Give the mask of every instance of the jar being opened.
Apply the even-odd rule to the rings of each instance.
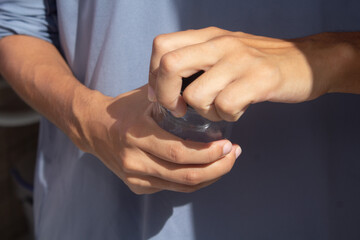
[[[222,121],[214,122],[207,119],[203,117],[195,111],[192,107],[188,105],[186,113],[183,117],[177,118],[172,115],[171,112],[162,106],[156,101],[153,105],[153,110],[152,115],[154,119],[158,124],[162,128],[167,131],[183,139],[201,142],[209,142],[219,140],[230,137],[231,132],[232,124],[231,122]],[[183,82],[182,91],[193,81],[203,73],[203,71],[201,71],[187,78],[183,78]]]

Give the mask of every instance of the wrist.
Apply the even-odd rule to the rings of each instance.
[[[333,92],[341,93],[360,93],[360,78],[359,80],[360,72],[360,52],[356,45],[352,44],[351,42],[341,41],[334,46],[333,51],[331,56],[334,58],[332,67],[334,68],[334,73],[332,77],[332,84],[329,89],[328,93],[335,93]]]
[[[98,91],[89,89],[84,86],[82,86],[74,91],[74,96],[71,104],[70,121],[68,127],[68,135],[77,146],[82,150],[86,152],[93,153],[94,146],[93,135],[98,134],[101,123],[106,120],[106,110],[107,102],[109,102],[110,97],[104,95]]]
[[[360,86],[355,87],[357,85],[360,67],[359,44],[356,39],[360,38],[353,35],[360,35],[356,33],[323,33],[301,39],[299,45],[296,43],[304,54],[312,71],[313,83],[313,92],[318,96],[327,93],[335,92],[350,93],[360,93]]]

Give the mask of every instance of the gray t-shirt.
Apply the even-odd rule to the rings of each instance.
[[[314,101],[298,104],[263,103],[251,106],[234,127],[232,139],[243,147],[243,153],[230,173],[211,186],[191,194],[186,194],[164,191],[153,195],[139,196],[134,194],[94,156],[82,152],[58,129],[46,119],[42,119],[41,125],[35,186],[35,214],[36,234],[38,239],[94,240],[99,239],[162,239],[166,240],[217,239],[308,239],[359,239],[360,203],[360,96],[354,95],[333,94],[324,96]],[[360,31],[360,1],[332,0],[307,0],[299,1],[277,0],[226,0],[222,1],[208,0],[187,1],[183,0],[130,1],[122,0],[58,0],[55,7],[55,1],[47,0],[0,0],[0,37],[12,34],[25,34],[39,37],[58,45],[76,77],[89,88],[96,89],[107,95],[115,96],[146,84],[152,41],[156,35],[185,29],[211,26],[273,37],[294,38],[326,31]]]

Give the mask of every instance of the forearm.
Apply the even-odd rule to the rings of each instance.
[[[344,68],[341,75],[336,82],[331,90],[331,91],[335,92],[354,93],[360,94],[360,32],[355,33],[343,33],[338,35],[339,39],[337,40],[340,41],[345,45],[345,51],[342,57],[345,61]],[[340,52],[340,56],[342,55]]]
[[[75,142],[80,140],[83,134],[79,122],[80,115],[87,114],[85,110],[93,96],[99,94],[87,88],[76,79],[60,54],[52,44],[36,38],[18,35],[3,38],[0,41],[0,72],[17,93],[32,107],[51,121],[72,138]],[[86,148],[79,142],[77,143],[81,147]]]
[[[296,39],[285,40],[253,35],[240,32],[232,32],[214,27],[160,35],[154,39],[150,68],[148,100],[157,101],[175,115],[182,116],[186,113],[186,104],[190,105],[200,114],[204,117],[214,121],[237,121],[249,105],[266,101],[288,103],[297,103],[311,100],[330,92],[355,93],[360,94],[360,33],[324,33]],[[180,94],[181,90],[182,77],[188,77],[201,69],[205,71]]]
[[[327,92],[350,93],[360,94],[360,32],[346,33],[323,33],[293,41],[305,56],[310,66],[314,80],[314,88],[318,87],[321,88],[325,85],[327,85]]]

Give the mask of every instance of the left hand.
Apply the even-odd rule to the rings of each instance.
[[[327,92],[332,82],[330,76],[334,75],[336,67],[332,67],[325,62],[327,48],[323,47],[323,36],[291,40],[284,40],[258,36],[239,32],[232,32],[213,27],[199,30],[191,30],[160,35],[154,39],[150,67],[149,82],[150,88],[148,93],[149,101],[158,101],[175,115],[179,117],[186,113],[186,102],[198,111],[202,116],[214,121],[224,120],[236,122],[250,104],[266,101],[294,103],[313,99]],[[201,70],[206,72],[186,88],[182,97],[180,93],[182,78],[191,75]]]

